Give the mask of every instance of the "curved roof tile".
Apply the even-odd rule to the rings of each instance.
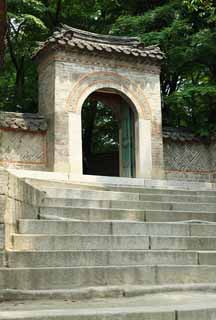
[[[145,47],[145,45],[139,41],[137,37],[124,37],[105,35],[98,34],[85,31],[70,27],[71,26],[63,25],[59,30],[54,32],[52,36],[42,43],[34,55],[33,59],[34,58],[38,57],[41,53],[52,47],[57,48],[61,48],[70,49],[75,47],[81,50],[96,51],[103,51],[108,53],[121,54],[129,56],[137,57],[146,58],[159,61],[163,59],[164,55],[158,46],[153,46]]]

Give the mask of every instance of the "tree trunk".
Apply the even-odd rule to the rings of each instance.
[[[14,98],[15,108],[17,105],[22,106],[23,102],[24,92],[24,57],[23,57],[18,69],[16,70],[16,74],[15,91],[15,96]]]
[[[0,3],[0,70],[3,66],[4,62],[5,42],[6,34],[7,30],[7,26],[6,11],[6,0],[1,0]]]

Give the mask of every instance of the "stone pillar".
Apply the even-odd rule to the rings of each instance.
[[[80,113],[76,113],[70,112],[69,115],[69,154],[70,170],[70,174],[75,174],[82,175],[83,173],[83,169],[82,148],[82,130],[81,115]]]
[[[150,120],[138,119],[136,122],[135,126],[136,136],[137,137],[136,142],[136,149],[135,147],[136,153],[136,176],[137,178],[141,178],[150,179],[152,174],[152,155],[151,134],[151,122]]]

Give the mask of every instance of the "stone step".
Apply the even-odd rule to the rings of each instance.
[[[14,301],[1,303],[0,320],[16,320],[20,319],[27,320],[102,320],[211,320],[216,319],[216,294],[211,292],[195,292],[185,291],[187,292],[176,291],[176,292],[149,294],[137,297],[118,297],[117,299],[109,298],[105,300],[102,298],[90,301],[76,301],[68,299],[61,300],[55,299],[48,301],[22,301],[14,303]]]
[[[201,220],[215,222],[216,220],[216,211],[208,212],[204,211],[193,211],[193,207],[191,211],[177,210],[154,210],[144,209],[140,210],[136,209],[128,209],[106,208],[95,208],[63,207],[40,207],[40,213],[42,218],[47,216],[49,219],[53,217],[62,217],[71,219],[88,220],[88,221],[95,220],[101,221],[102,220],[119,220],[136,221],[159,222],[169,222],[192,220]]]
[[[206,196],[215,197],[216,195],[216,190],[198,190],[190,188],[185,189],[181,189],[177,187],[168,188],[154,187],[150,188],[144,187],[138,187],[134,186],[134,187],[114,186],[107,186],[105,190],[106,191],[111,191],[139,193],[142,194],[153,194],[158,195],[156,194],[163,195],[183,195],[202,196]]]
[[[216,266],[210,266],[172,265],[154,265],[152,266],[121,266],[89,267],[51,268],[0,268],[0,289],[38,290],[65,289],[74,289],[83,287],[102,286],[135,285],[144,285],[181,284],[212,283],[216,282]]]
[[[79,236],[73,235],[21,235],[17,234],[13,236],[14,250],[40,250],[44,251],[49,250],[101,250],[122,250],[126,249],[130,250],[143,249],[149,249],[149,236],[114,236],[92,235]]]
[[[41,190],[46,191],[49,189],[59,189],[57,190],[66,189],[76,189],[85,190],[102,191],[125,192],[146,194],[144,193],[160,194],[164,194],[195,195],[203,196],[207,195],[212,196],[216,196],[216,189],[207,189],[203,183],[202,187],[197,187],[197,184],[194,184],[193,186],[185,184],[185,181],[180,182],[175,186],[165,186],[167,185],[161,186],[162,185],[142,186],[132,185],[133,179],[130,181],[130,185],[125,185],[117,183],[115,185],[113,184],[101,183],[103,184],[86,183],[82,183],[70,182],[64,183],[59,181],[43,180],[45,181],[34,180],[29,183],[34,185]]]
[[[95,208],[113,208],[124,209],[157,210],[173,210],[180,211],[178,210],[187,211],[197,211],[216,212],[216,204],[210,203],[197,203],[175,202],[163,202],[145,201],[113,200],[99,200],[77,199],[53,198],[45,198],[43,201],[43,206],[58,207],[66,207]]]
[[[121,221],[77,221],[45,220],[32,220],[24,219],[19,221],[19,234],[55,234],[60,235],[75,234],[79,235],[88,234],[120,235],[164,235],[193,236],[216,236],[216,223],[212,224],[198,223],[179,223],[165,222],[161,223],[153,222],[143,222]]]
[[[150,222],[169,222],[197,220],[204,221],[215,222],[216,220],[216,213],[214,212],[205,212],[205,210],[199,212],[191,211],[179,211],[153,210],[146,210],[145,213],[145,221]]]
[[[209,260],[211,265],[216,265],[216,251],[213,252],[209,251],[204,253],[196,251],[177,251],[172,250],[166,251],[158,250],[129,250],[131,251],[123,250],[115,250],[117,251],[103,250],[64,251],[27,251],[26,252],[20,251],[11,251],[7,252],[7,263],[10,268],[35,267],[64,267],[87,266],[102,266],[117,265],[121,266],[128,265],[158,265],[156,264],[165,265],[189,265],[208,264]]]
[[[0,223],[0,251],[3,250],[4,246],[4,224]]]
[[[216,237],[181,237],[175,236],[177,237],[169,236],[166,237],[162,236],[156,236],[154,237],[149,237],[149,248],[153,250],[167,250],[171,249],[180,250],[216,250]]]
[[[186,202],[193,203],[216,203],[216,198],[215,196],[199,195],[190,195],[190,191],[187,195],[179,195],[178,193],[170,195],[164,194],[155,194],[157,195],[151,194],[143,194],[145,195],[140,194],[139,199],[139,200],[144,201],[148,201],[167,202],[183,202],[188,203]]]
[[[90,220],[114,220],[141,221],[145,221],[145,211],[143,210],[124,209],[102,208],[83,208],[75,207],[77,208],[67,207],[40,207],[40,217],[46,216],[53,217],[51,216],[62,217],[71,219]],[[216,219],[216,212],[215,214],[215,221]]]
[[[75,189],[73,188],[66,189],[60,188],[62,189],[54,188],[49,188],[45,190],[47,199],[48,198],[53,198],[74,199],[86,199],[93,200],[91,199],[98,200],[132,200],[139,201],[140,197],[139,193],[125,192],[121,192],[94,190]]]
[[[148,194],[146,191],[144,194],[136,192],[136,193],[129,192],[107,191],[90,190],[76,189],[71,188],[67,189],[49,188],[46,191],[46,197],[51,198],[77,199],[102,200],[115,200],[140,201],[138,200],[144,201],[148,201],[171,202],[193,202],[216,203],[216,196],[210,196],[207,194],[196,195],[188,193],[183,195],[178,193],[178,192],[170,194],[165,192],[161,194],[159,193],[157,194],[151,193],[151,189]]]
[[[4,265],[4,255],[3,251],[0,250],[0,267],[3,267]]]
[[[214,293],[216,289],[216,283],[195,283],[185,284],[177,283],[179,284],[145,285],[119,285],[111,286],[107,285],[103,286],[83,287],[73,289],[59,289],[37,290],[7,289],[0,289],[0,293],[1,311],[4,305],[2,302],[9,303],[10,300],[12,304],[16,299],[16,302],[23,304],[23,301],[29,305],[32,302],[38,301],[40,304],[44,302],[46,304],[48,300],[68,301],[69,303],[77,301],[86,304],[86,299],[96,301],[98,298],[101,299],[107,298],[103,301],[107,304],[108,298],[114,299],[118,303],[120,298],[126,299],[136,298],[159,294],[172,295],[175,301],[174,294],[178,292],[183,294],[188,293],[189,295],[203,293],[206,298],[208,293]]]
[[[53,309],[49,310],[28,310],[28,309],[21,311],[20,310],[14,311],[0,311],[0,320],[16,320],[20,319],[27,320],[35,320],[33,319],[42,320],[101,320],[99,319],[108,320],[138,320],[175,320],[174,315],[175,317],[176,311],[162,310],[156,311],[151,308],[151,310],[143,308],[130,308],[132,309],[123,308],[115,309],[117,308],[110,309],[106,309],[98,308],[98,310],[88,309],[84,310],[80,309],[67,309],[56,310],[53,305]],[[210,310],[209,314],[214,316],[216,313]],[[185,320],[185,315],[184,318],[179,318],[180,320],[183,319]],[[208,318],[202,318],[202,320],[206,320]],[[199,314],[197,310],[196,314]]]
[[[185,237],[177,236],[136,236],[120,235],[116,236],[92,235],[26,235],[15,234],[13,237],[14,250],[28,250],[26,251],[35,250],[39,250],[43,251],[50,250],[142,250],[146,249],[159,250],[216,250],[216,237],[191,237],[183,236]]]

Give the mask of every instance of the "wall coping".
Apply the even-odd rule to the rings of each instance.
[[[209,143],[214,140],[216,139],[216,137],[215,136],[207,137],[202,137],[195,134],[189,130],[188,129],[180,128],[163,127],[162,129],[163,133],[163,138],[165,139],[169,139],[178,142],[183,142],[181,143],[188,142],[192,142]]]
[[[47,131],[48,127],[47,120],[42,116],[38,114],[25,113],[7,112],[0,112],[0,129],[11,129],[15,130],[32,131],[43,131],[41,132]]]

